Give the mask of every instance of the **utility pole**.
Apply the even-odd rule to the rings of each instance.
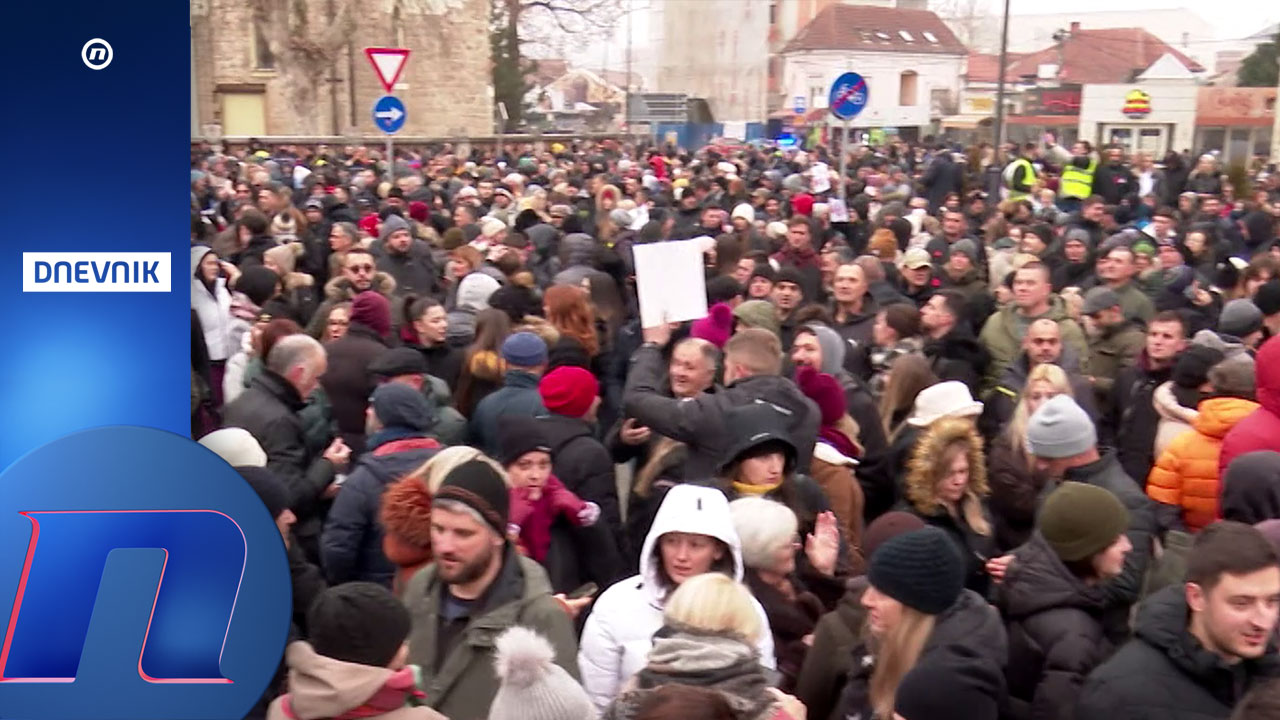
[[[998,66],[998,74],[995,127],[995,141],[996,157],[998,161],[1003,162],[1002,153],[1004,140],[1005,77],[1007,70],[1007,57],[1008,31],[1010,8],[1010,0],[1004,0],[1001,40]]]
[[[628,138],[632,136],[631,117],[632,70],[633,43],[632,26],[632,16],[634,9],[632,5],[632,0],[627,0],[626,31],[627,35],[625,71],[626,75],[625,86],[624,113],[624,121]]]

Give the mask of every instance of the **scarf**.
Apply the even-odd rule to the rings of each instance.
[[[819,441],[824,442],[838,451],[843,455],[849,458],[857,459],[860,455],[859,451],[850,439],[842,432],[833,426],[824,426],[820,428],[818,436]]]
[[[734,489],[739,495],[748,496],[764,496],[780,487],[781,481],[777,483],[761,485],[742,483],[735,481],[732,484]]]
[[[391,675],[383,686],[363,704],[335,717],[331,720],[356,720],[383,715],[425,699],[425,693],[417,689],[414,668],[405,667]],[[290,720],[298,720],[292,706],[291,694],[287,694],[282,697],[281,709]]]
[[[662,686],[676,684],[706,688],[720,692],[734,709],[736,716],[748,720],[766,720],[772,716],[776,700],[769,687],[757,650],[743,639],[728,633],[713,633],[680,626],[666,625],[655,634],[653,646],[649,653],[647,666],[636,675],[636,689],[622,694],[609,706],[604,715],[605,720],[626,720],[633,717],[649,693]]]

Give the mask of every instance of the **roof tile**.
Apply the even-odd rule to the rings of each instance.
[[[954,34],[936,14],[931,11],[841,4],[835,3],[826,7],[783,48],[782,53],[817,50],[846,50],[965,55],[967,51]]]

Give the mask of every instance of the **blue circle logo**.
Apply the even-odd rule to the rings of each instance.
[[[29,453],[0,475],[0,704],[5,718],[241,719],[262,695],[280,661],[290,621],[291,589],[287,559],[277,526],[254,491],[222,459],[188,439],[157,429],[112,426],[69,435]]]

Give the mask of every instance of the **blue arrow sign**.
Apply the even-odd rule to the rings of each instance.
[[[829,107],[832,113],[839,119],[845,120],[855,117],[865,108],[868,98],[868,87],[864,78],[855,72],[846,72],[837,78],[832,86],[829,97]]]
[[[403,102],[397,97],[388,95],[380,98],[373,107],[373,119],[376,126],[383,132],[387,134],[394,134],[403,128],[407,115]]]

